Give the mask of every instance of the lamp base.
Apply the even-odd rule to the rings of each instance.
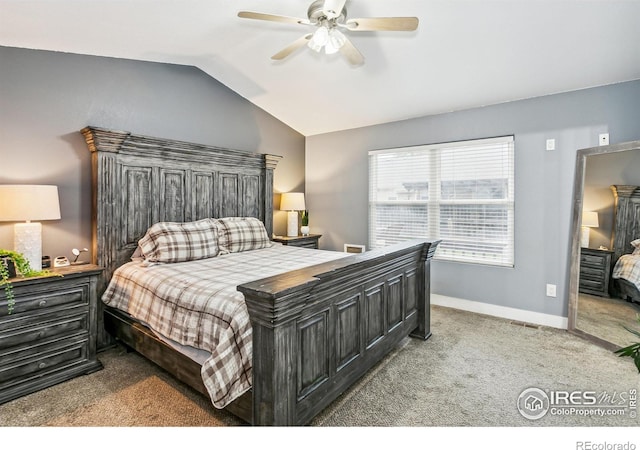
[[[589,248],[590,232],[590,228],[588,227],[583,227],[585,226],[581,227],[581,238],[580,243],[581,247],[585,248]]]
[[[288,211],[287,222],[287,237],[293,237],[298,236],[298,211]]]
[[[16,223],[14,226],[14,250],[17,252],[22,254],[29,263],[32,270],[37,271],[42,270],[42,228],[40,222],[28,222],[24,223]]]

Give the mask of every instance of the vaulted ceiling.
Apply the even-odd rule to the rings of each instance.
[[[282,61],[273,61],[270,57],[314,28],[307,25],[241,19],[236,15],[242,10],[305,18],[311,0],[260,1],[256,0],[0,0],[0,45],[196,66],[231,89],[306,136],[626,81],[640,78],[640,1],[532,0],[347,0],[347,18],[402,16],[418,16],[419,24],[417,31],[389,32],[376,31],[344,32],[365,58],[364,64],[352,67],[340,53],[328,55],[303,47]]]

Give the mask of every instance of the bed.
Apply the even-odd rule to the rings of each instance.
[[[227,410],[253,425],[305,425],[408,336],[424,340],[430,338],[430,263],[439,241],[414,240],[365,253],[344,255],[311,265],[251,280],[244,280],[235,288],[242,295],[250,323],[252,349],[250,387],[232,400],[219,403]],[[104,293],[117,270],[129,264],[142,238],[158,223],[193,223],[212,218],[259,220],[268,236],[273,234],[273,174],[280,156],[238,151],[87,126],[82,132],[92,156],[93,262],[104,268],[99,290]],[[117,340],[154,362],[177,378],[205,395],[211,395],[202,378],[203,361],[188,354],[127,312],[102,303],[98,346],[105,347]]]
[[[614,264],[612,274],[613,286],[612,290],[615,296],[635,302],[640,303],[640,187],[628,185],[615,185],[611,186],[614,196],[614,220],[612,241]]]

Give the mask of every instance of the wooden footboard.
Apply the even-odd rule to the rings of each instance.
[[[412,241],[393,246],[242,285],[237,288],[245,295],[253,330],[253,424],[258,425],[302,425],[307,423],[379,361],[408,335],[426,340],[430,335],[430,260],[439,242]]]

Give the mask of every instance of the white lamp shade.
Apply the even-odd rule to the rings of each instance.
[[[294,193],[285,193],[281,194],[280,210],[293,211],[301,211],[306,209],[305,204],[304,193]]]
[[[58,190],[57,186],[47,185],[0,185],[0,221],[12,221],[16,222],[23,221],[57,220],[61,218],[59,205]]]
[[[37,271],[41,270],[42,244],[41,223],[33,221],[61,219],[57,186],[45,185],[0,185],[0,221],[25,222],[14,224],[14,250],[24,255],[32,269]]]
[[[582,215],[582,224],[580,224],[584,227],[595,227],[595,228],[599,227],[598,213],[593,211],[584,211]]]
[[[581,232],[581,247],[588,248],[590,239],[590,228],[595,228],[599,227],[599,223],[598,216],[597,212],[591,211],[583,211],[582,215]]]

